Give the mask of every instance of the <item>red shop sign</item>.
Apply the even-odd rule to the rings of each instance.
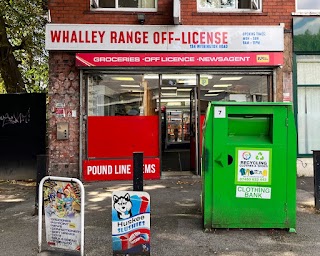
[[[115,160],[83,160],[83,181],[97,181],[120,180],[133,180],[133,159],[117,159]],[[144,174],[144,179],[160,179],[160,162],[159,158],[145,158],[143,162]]]
[[[204,53],[195,53],[189,52],[191,53],[76,53],[76,66],[83,67],[97,67],[120,66],[196,66],[278,66],[283,65],[283,52],[226,52]]]

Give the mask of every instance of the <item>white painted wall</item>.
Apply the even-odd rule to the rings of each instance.
[[[313,163],[313,158],[297,158],[297,173],[298,177],[303,176],[309,177],[313,177],[314,176]]]

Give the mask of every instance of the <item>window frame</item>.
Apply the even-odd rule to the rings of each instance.
[[[158,0],[153,0],[155,4],[155,8],[129,8],[131,7],[125,8],[121,8],[117,7],[113,8],[107,8],[99,7],[99,0],[90,0],[90,9],[91,11],[95,11],[114,12],[157,12]],[[114,1],[116,6],[118,5],[118,0],[112,0]]]
[[[251,0],[251,8],[244,9],[234,8],[219,8],[201,7],[200,5],[200,1],[202,0],[197,0],[197,12],[207,13],[211,12],[209,13],[260,13],[262,12],[262,8],[263,0]],[[234,0],[236,3],[237,4],[239,0]],[[253,7],[256,6],[256,8]]]
[[[146,90],[143,83],[143,76],[150,73],[132,73],[120,74],[116,72],[108,73],[98,72],[89,72],[86,76],[86,99],[87,116],[148,116],[142,107],[146,98],[145,92],[150,90],[154,95],[152,96],[159,98],[159,91],[158,80],[149,80],[148,90]],[[135,114],[127,112],[131,109],[135,109],[139,112]],[[157,102],[155,108],[159,108],[158,103]],[[128,77],[130,80],[126,81]],[[133,81],[131,81],[132,77]]]
[[[306,59],[302,59],[307,56],[311,57],[311,56],[319,57],[315,60],[319,60],[320,58],[319,54],[313,53],[309,54],[311,53],[300,52],[299,54],[294,54],[294,59],[293,57],[294,63],[294,69],[293,73],[296,74],[293,76],[294,82],[293,80],[294,88],[294,102],[295,116],[297,131],[297,156],[300,157],[312,157],[312,153],[311,152],[299,153],[301,152],[300,143],[300,132],[301,128],[299,125],[298,118],[298,112],[299,106],[298,102],[299,94],[298,96],[299,90],[299,88],[307,88],[305,89],[312,88],[320,88],[320,83],[299,83],[298,78],[298,63],[307,63]],[[304,127],[302,130],[305,129]]]

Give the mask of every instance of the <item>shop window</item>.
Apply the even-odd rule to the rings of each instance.
[[[302,0],[296,0],[296,12],[299,13],[305,13],[303,14],[312,13],[320,13],[320,1],[318,0],[308,0],[310,1]]]
[[[199,12],[244,12],[261,11],[262,1],[263,0],[197,0],[197,7]]]
[[[272,101],[271,92],[271,87],[270,80],[267,75],[243,75],[245,74],[237,75],[220,75],[200,74],[200,100],[204,102],[217,101],[223,101],[246,102],[261,102]],[[204,104],[201,108],[201,112],[204,113],[206,109],[207,105]]]
[[[156,100],[158,97],[158,80],[154,81],[152,80],[148,81],[143,79],[143,75],[118,75],[95,74],[88,77],[88,116],[144,116],[157,115],[157,104]]]
[[[91,7],[92,9],[103,10],[109,10],[107,11],[114,10],[129,11],[139,9],[139,10],[148,11],[156,11],[156,8],[157,0],[91,0]]]
[[[320,149],[320,138],[318,135],[318,128],[320,124],[320,104],[319,100],[320,96],[320,75],[319,71],[320,67],[320,56],[314,55],[301,55],[297,57],[297,114],[298,136],[298,154],[312,154],[312,150],[316,150]]]
[[[298,142],[299,154],[312,154],[312,150],[319,150],[320,148],[319,126],[320,124],[320,104],[319,100],[320,96],[320,86],[318,87],[299,87],[297,92],[298,96],[298,109],[297,113],[298,133]]]

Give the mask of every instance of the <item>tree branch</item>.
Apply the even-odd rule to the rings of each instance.
[[[26,41],[27,43],[27,37],[24,37],[21,42],[20,45],[16,45],[12,47],[13,52],[14,51],[21,50],[25,50],[25,46],[27,45]]]

